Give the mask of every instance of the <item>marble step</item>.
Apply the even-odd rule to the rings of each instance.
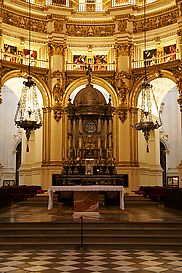
[[[141,245],[147,245],[148,247],[151,245],[175,245],[182,246],[182,239],[177,236],[170,237],[152,236],[126,236],[97,236],[93,235],[95,236],[87,236],[83,237],[83,240],[84,244],[89,245],[96,245],[98,246],[103,244],[116,245],[124,245],[128,244]],[[56,236],[55,237],[51,236],[50,237],[46,236],[33,236],[25,237],[27,236],[17,237],[6,237],[0,238],[0,246],[7,245],[44,245],[48,244],[51,245],[75,245],[79,244],[81,240],[79,236],[75,236],[71,235],[73,236],[64,236],[60,237]]]
[[[83,224],[83,228],[88,229],[98,229],[96,230],[110,229],[117,230],[117,229],[121,230],[126,229],[156,229],[156,230],[160,229],[165,230],[165,229],[174,230],[181,230],[182,232],[182,222],[167,222],[163,223],[157,222],[115,222],[111,221],[93,222],[86,222],[86,220]],[[21,222],[11,223],[7,222],[0,223],[0,232],[5,229],[12,230],[16,229],[23,230],[27,230],[25,229],[32,230],[30,229],[37,230],[43,230],[70,229],[74,230],[76,229],[80,229],[80,220],[76,220],[78,221],[72,221],[66,222],[68,221],[58,222]]]
[[[109,245],[116,246],[114,245],[129,246],[145,246],[143,245],[152,246],[182,246],[182,223],[168,223],[164,224],[152,223],[107,223],[85,223],[83,227],[83,240],[85,244],[89,246]],[[11,246],[15,245],[24,246],[39,246],[48,244],[54,246],[64,246],[78,245],[80,242],[80,223],[70,223],[6,223],[0,223],[0,246]]]

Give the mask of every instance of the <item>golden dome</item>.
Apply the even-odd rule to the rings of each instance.
[[[75,106],[86,106],[101,105],[105,105],[106,103],[105,97],[103,95],[100,91],[93,87],[93,85],[86,85],[86,87],[80,90],[75,97],[74,102]]]

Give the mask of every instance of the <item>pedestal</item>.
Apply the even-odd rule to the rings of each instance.
[[[100,216],[99,211],[99,196],[98,192],[81,192],[77,191],[79,192],[74,192],[74,212],[73,217],[77,217],[79,218],[82,216],[94,217],[98,217]]]

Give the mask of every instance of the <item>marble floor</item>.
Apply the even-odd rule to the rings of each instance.
[[[46,250],[42,249],[36,250],[26,249],[28,250],[17,250],[16,252],[11,250],[1,251],[0,249],[0,272],[3,273],[7,272],[12,273],[29,273],[33,272],[40,273],[110,273],[128,272],[141,273],[156,273],[160,272],[171,273],[177,273],[182,272],[182,251],[154,250],[147,249],[142,251],[137,249],[129,250],[121,250],[115,249],[105,250],[103,249],[82,251],[70,250],[58,250],[52,249]]]
[[[67,249],[39,248],[33,249],[27,246],[27,249],[4,249],[0,246],[0,273],[30,273],[34,272],[39,273],[113,273],[125,272],[146,273],[156,273],[160,272],[173,273],[182,272],[182,249],[152,249],[148,248],[144,249],[115,249],[113,246],[112,249],[105,249],[101,247],[100,249]],[[182,214],[181,212],[165,208],[161,205],[149,206],[126,206],[125,210],[121,211],[116,207],[100,208],[101,217],[96,221],[144,222],[182,222]],[[65,207],[63,212],[59,213],[56,206],[49,212],[46,205],[32,205],[24,202],[15,204],[9,207],[0,209],[0,223],[39,222],[51,222],[74,221],[72,215],[73,209]],[[95,221],[95,219],[88,219],[88,221]]]

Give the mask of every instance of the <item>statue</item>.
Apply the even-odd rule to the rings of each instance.
[[[61,81],[62,80],[58,78],[57,81],[58,82],[54,85],[53,90],[53,96],[56,104],[60,103],[61,99],[62,100],[64,93],[64,91],[62,87]]]
[[[88,67],[86,67],[87,71],[86,72],[87,78],[88,76],[88,81],[89,85],[91,85],[92,73],[92,69],[91,64],[88,64]]]

